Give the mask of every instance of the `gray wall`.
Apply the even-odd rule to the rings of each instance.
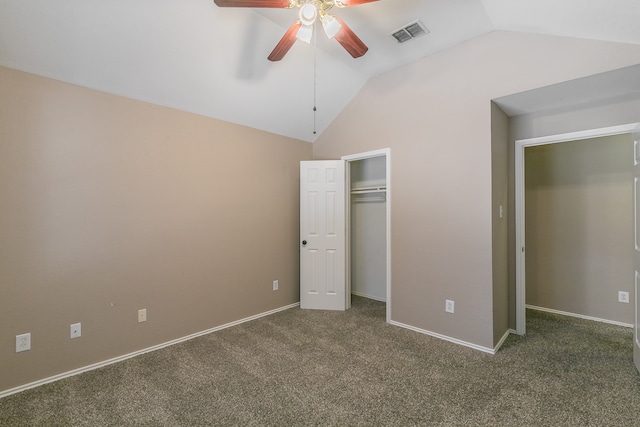
[[[617,291],[626,291],[633,295],[633,263],[632,172],[633,156],[632,137],[629,134],[531,147],[525,148],[525,206],[527,255],[526,260],[526,304],[630,324],[633,320],[634,310],[631,304],[618,302]]]
[[[492,175],[492,229],[493,315],[494,346],[496,345],[509,329],[509,319],[508,246],[508,220],[509,216],[508,203],[508,170],[509,160],[508,155],[509,149],[508,128],[509,120],[506,114],[495,104],[491,102],[491,125]]]

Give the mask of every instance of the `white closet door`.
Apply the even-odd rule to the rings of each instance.
[[[301,198],[300,230],[301,266],[300,302],[303,309],[345,310],[347,305],[345,270],[346,265],[345,212],[345,177],[344,160],[329,160],[327,161],[303,161],[300,166]]]

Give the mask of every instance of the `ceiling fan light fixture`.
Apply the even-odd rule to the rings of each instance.
[[[318,20],[322,22],[324,31],[328,37],[336,40],[354,59],[362,56],[368,51],[368,47],[348,26],[339,16],[327,14],[334,6],[341,7],[351,7],[379,1],[380,0],[214,0],[215,4],[220,7],[272,8],[284,8],[289,9],[298,8],[299,19],[294,22],[287,30],[268,57],[269,61],[276,62],[282,60],[286,54],[298,39],[310,44],[315,37],[314,28]]]
[[[321,20],[324,30],[328,38],[331,39],[335,37],[343,26],[340,23],[335,17],[334,15],[327,15],[322,16]]]
[[[303,41],[307,43],[310,43],[313,35],[313,26],[311,25],[302,25],[298,30],[296,34],[297,39]]]

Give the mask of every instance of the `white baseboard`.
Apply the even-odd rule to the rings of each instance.
[[[515,333],[516,332],[510,329],[505,332],[505,333],[496,345],[495,344],[494,350],[494,354],[496,353],[503,344],[505,340],[506,340],[511,333]]]
[[[353,292],[352,290],[352,295],[354,295],[362,297],[369,299],[375,300],[377,301],[386,302],[386,298],[382,298],[359,292]]]
[[[457,339],[433,332],[415,327],[391,320],[387,323],[417,332],[457,344],[461,345],[490,354],[495,354],[495,349],[481,346],[476,344],[471,343]]]
[[[605,323],[626,327],[633,328],[633,325],[631,324],[609,320],[568,312],[552,309],[530,305],[526,304],[526,308],[538,311],[548,312],[567,316]]]
[[[234,326],[279,312],[299,306],[300,302],[278,308],[242,319],[199,332],[163,343],[124,355],[59,374],[40,380],[0,392],[0,398],[42,385],[99,368],[157,350],[176,344],[201,336]]]

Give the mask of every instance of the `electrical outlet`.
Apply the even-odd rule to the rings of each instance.
[[[81,323],[70,324],[70,338],[72,339],[77,338],[81,336]]]
[[[146,309],[141,309],[139,310],[138,311],[138,322],[146,322],[147,318],[147,313]]]
[[[20,352],[30,350],[31,348],[31,337],[30,333],[24,333],[26,334],[17,335],[16,338],[16,352]]]
[[[449,313],[454,313],[454,301],[452,300],[446,300],[445,305],[445,311]]]
[[[623,291],[618,291],[618,302],[624,303],[628,303],[630,302],[629,297],[629,292]]]
[[[273,283],[273,290],[275,291],[279,289],[279,282],[278,280],[274,280]]]

